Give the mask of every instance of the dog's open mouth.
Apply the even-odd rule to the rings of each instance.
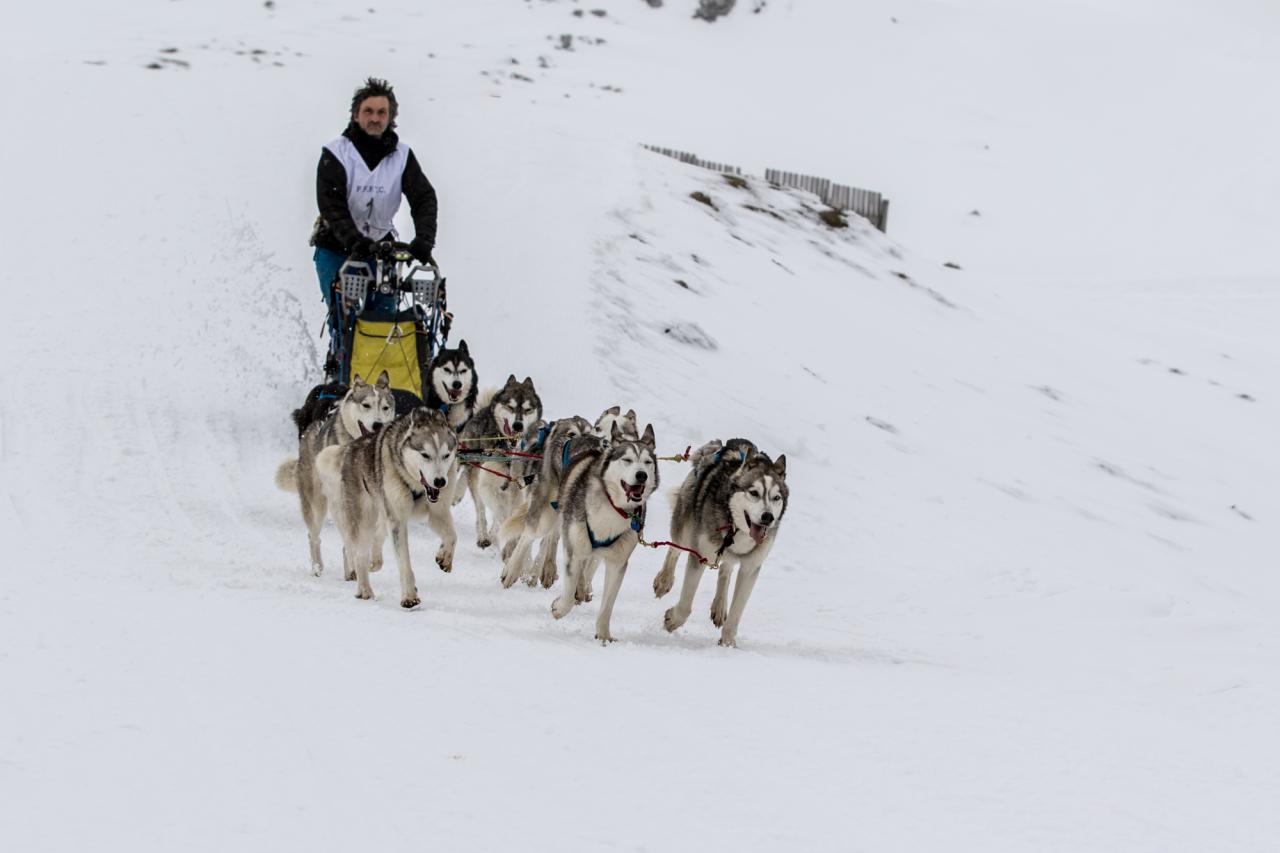
[[[420,475],[420,481],[426,492],[426,496],[430,503],[436,503],[439,499],[441,490],[430,485],[426,481],[424,476]]]
[[[461,389],[449,389],[448,392],[449,399],[456,402],[460,398],[462,393]]]
[[[510,424],[508,420],[504,418],[502,424],[502,431],[504,435],[509,436],[513,436],[514,432],[511,428]]]
[[[364,423],[359,423],[361,434],[362,437],[371,435],[378,431],[383,424],[376,422],[370,427],[366,427]]]
[[[749,534],[754,542],[758,545],[762,543],[768,531],[768,526],[758,524],[752,521],[747,517],[749,528]]]
[[[644,483],[633,484],[629,484],[624,481],[620,482],[627,500],[638,503],[643,500],[644,490]]]

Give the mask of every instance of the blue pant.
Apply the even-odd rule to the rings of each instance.
[[[313,256],[322,295],[328,309],[328,326],[330,337],[329,350],[345,368],[346,355],[343,351],[343,343],[350,326],[354,324],[354,317],[349,317],[348,328],[344,329],[340,327],[340,313],[334,291],[334,286],[340,269],[349,257],[345,254],[317,246]],[[371,290],[361,311],[370,310],[391,313],[398,308],[398,294],[385,295],[376,293]],[[367,259],[373,268],[372,259]]]

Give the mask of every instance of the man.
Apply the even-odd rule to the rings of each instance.
[[[337,354],[340,336],[332,289],[340,266],[349,258],[368,260],[377,242],[399,239],[393,222],[402,194],[409,200],[415,235],[409,245],[411,254],[420,262],[431,263],[437,227],[437,196],[410,148],[400,142],[395,130],[398,106],[393,89],[386,81],[370,77],[352,97],[350,123],[340,136],[324,146],[317,170],[317,201],[320,215],[311,241],[321,290],[330,309],[331,355]],[[336,360],[332,359],[326,370],[336,370]]]

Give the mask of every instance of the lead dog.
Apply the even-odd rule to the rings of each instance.
[[[773,461],[747,440],[734,439],[723,445],[717,441],[704,445],[690,458],[694,465],[676,495],[670,528],[673,541],[695,550],[712,562],[719,561],[716,590],[711,609],[712,624],[721,628],[720,646],[735,646],[741,617],[763,564],[772,547],[789,499],[785,455]],[[684,579],[679,602],[664,613],[664,628],[673,632],[686,622],[705,566],[692,554],[687,555]],[[669,548],[662,568],[654,580],[654,593],[660,598],[672,589],[679,551]],[[730,603],[729,588],[735,564],[739,570]]]
[[[615,423],[612,429],[609,448],[604,450],[595,439],[580,450],[574,449],[562,480],[557,499],[561,521],[561,539],[565,546],[566,566],[562,593],[551,605],[552,615],[559,620],[576,604],[580,580],[588,589],[596,568],[602,560],[606,567],[606,578],[596,624],[596,638],[606,644],[615,640],[610,631],[611,615],[629,558],[638,543],[647,500],[660,483],[652,425],[648,425],[639,440],[625,440]]]

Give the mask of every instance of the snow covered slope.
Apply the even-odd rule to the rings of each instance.
[[[4,31],[0,65],[18,99],[0,135],[11,199],[1,213],[11,294],[0,405],[0,525],[8,551],[0,597],[1,844],[7,849],[446,849],[1271,850],[1277,836],[1276,629],[1276,347],[1280,270],[1273,257],[1276,107],[1225,94],[1275,73],[1276,12],[1261,3],[1093,4],[773,2],[708,25],[687,19],[693,3],[547,2],[229,4],[145,1],[118,7],[67,1],[22,11],[27,27]],[[497,559],[473,547],[469,506],[455,512],[462,540],[454,574],[436,572],[426,531],[411,540],[424,606],[401,613],[390,573],[374,576],[375,602],[357,602],[339,577],[310,578],[295,501],[272,487],[274,465],[294,450],[287,416],[319,372],[321,309],[306,247],[317,148],[341,129],[347,94],[370,72],[391,77],[402,100],[401,129],[441,194],[440,258],[450,277],[452,306],[486,383],[533,375],[552,416],[634,405],[668,453],[716,436],[743,435],[788,458],[793,503],[733,650],[716,648],[705,581],[689,625],[668,636],[649,585],[661,555],[637,552],[619,599],[611,648],[591,643],[594,603],[553,623],[546,590],[499,589]],[[880,189],[894,199],[889,234],[823,225],[814,199],[749,179],[745,187],[640,149],[640,141],[671,145],[761,171],[775,165]]]

